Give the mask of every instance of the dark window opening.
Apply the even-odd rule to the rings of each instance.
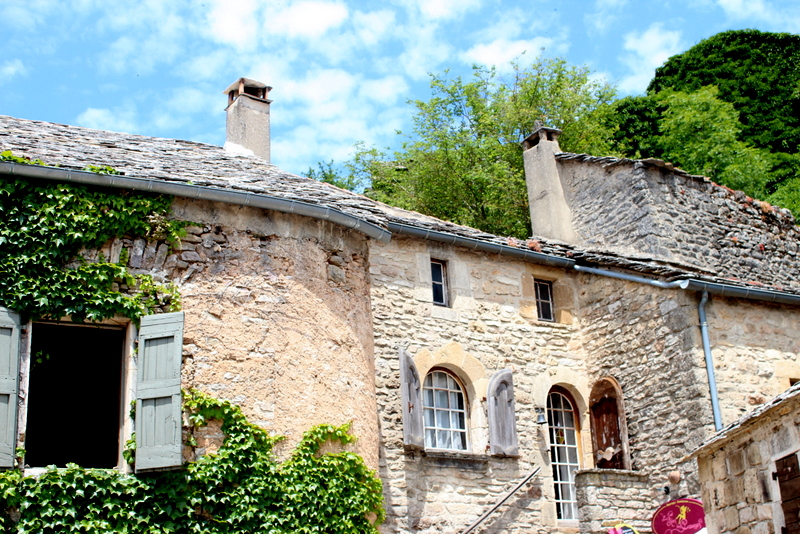
[[[785,526],[781,527],[781,534],[795,534],[800,532],[800,471],[797,454],[793,453],[776,461],[776,470],[773,474],[773,478],[778,481]]]
[[[445,261],[431,259],[431,266],[432,287],[433,299],[433,304],[441,306],[448,306],[447,282],[446,263]]]
[[[534,279],[536,305],[538,317],[539,320],[552,322],[555,321],[554,312],[554,307],[552,287],[552,282]]]
[[[33,467],[57,466],[62,468],[69,462],[88,468],[114,468],[118,463],[122,390],[122,368],[124,337],[124,329],[87,327],[57,324],[36,323],[33,327],[31,350],[31,364],[25,448],[25,463]]]

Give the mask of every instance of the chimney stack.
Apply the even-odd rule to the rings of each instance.
[[[228,95],[228,102],[226,124],[226,141],[224,147],[226,151],[235,154],[254,155],[269,161],[270,157],[270,101],[267,96],[272,88],[260,82],[246,78],[240,78],[223,92]]]
[[[535,123],[536,130],[522,142],[524,164],[533,236],[555,239],[568,243],[577,243],[578,239],[573,229],[571,214],[566,198],[555,155],[561,152],[558,140],[561,130],[544,127],[538,119]]]

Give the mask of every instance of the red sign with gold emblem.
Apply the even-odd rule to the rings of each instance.
[[[705,515],[702,503],[695,499],[683,498],[666,502],[659,507],[653,516],[652,521],[652,529],[654,534],[696,534],[705,530]]]

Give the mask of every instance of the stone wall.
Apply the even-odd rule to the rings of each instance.
[[[763,303],[756,305],[741,300],[712,297],[707,307],[710,338],[715,365],[717,382],[724,425],[738,420],[742,415],[787,389],[795,381],[800,379],[800,363],[796,357],[800,352],[800,309]]]
[[[698,451],[697,461],[701,486],[701,493],[706,513],[706,522],[710,534],[734,533],[739,534],[772,534],[780,531],[785,522],[781,505],[781,496],[779,484],[773,477],[777,460],[800,451],[800,400],[796,392],[788,399],[759,415],[745,420],[739,425],[729,429],[718,438]]]
[[[108,245],[105,256],[115,260],[125,248],[131,273],[151,273],[157,281],[174,281],[178,286],[185,315],[182,388],[195,388],[239,405],[251,422],[288,438],[277,447],[278,454],[286,455],[309,427],[319,423],[341,424],[352,421],[352,430],[359,438],[353,448],[375,469],[378,461],[378,433],[375,409],[374,367],[369,285],[367,274],[368,252],[365,236],[329,223],[257,209],[176,198],[172,211],[174,218],[193,222],[177,251],[162,242],[124,239]]]
[[[585,377],[585,360],[573,315],[577,301],[577,285],[563,271],[501,259],[472,251],[396,236],[387,244],[371,242],[370,265],[376,345],[376,365],[381,446],[380,476],[384,480],[387,516],[382,532],[459,533],[536,467],[542,467],[541,473],[486,521],[486,532],[553,532],[558,530],[545,428],[536,424],[536,408],[546,406],[547,393],[553,384],[563,384],[581,400],[582,428],[587,429],[585,400],[588,396],[588,384]],[[473,387],[470,402],[470,449],[464,453],[405,453],[400,406],[398,347],[407,346],[422,376],[433,365],[446,367]],[[516,458],[495,458],[487,455],[488,440],[485,389],[489,376],[506,367],[513,371],[520,456]],[[561,322],[549,323],[537,321],[533,289],[533,277],[554,280]],[[452,299],[451,308],[432,305],[429,258],[447,261]],[[581,434],[585,462],[591,462],[591,445],[586,431]],[[577,529],[578,522],[559,525],[568,531]]]
[[[581,281],[581,295],[584,299],[580,319],[584,334],[585,351],[590,355],[587,365],[591,377],[613,376],[621,386],[624,396],[633,469],[650,472],[652,485],[663,487],[667,482],[667,473],[679,467],[677,462],[697,447],[713,430],[713,419],[696,310],[697,295],[675,290],[663,290],[640,284],[593,276],[582,276]],[[691,479],[690,491],[697,492],[693,465],[687,464],[680,468]]]
[[[549,532],[579,528],[578,522],[558,521],[556,516],[545,426],[536,427],[536,409],[546,406],[547,393],[554,384],[566,387],[575,398],[581,417],[581,468],[594,468],[587,402],[593,384],[604,377],[614,377],[622,389],[633,474],[596,487],[591,499],[613,499],[615,489],[630,483],[614,509],[617,517],[648,524],[672,470],[680,470],[683,480],[675,495],[699,495],[696,465],[683,459],[713,433],[713,419],[697,309],[701,295],[525,263],[440,244],[395,236],[389,244],[371,243],[370,266],[376,347],[376,365],[382,458],[380,473],[385,483],[388,517],[384,532],[455,532],[467,526],[519,479],[536,467],[543,467],[527,497],[516,497],[492,519],[490,530]],[[714,297],[707,307],[725,421],[761,400],[754,392],[779,391],[793,375],[798,312],[770,305]],[[444,367],[463,379],[470,399],[470,451],[445,459],[404,452],[400,405],[398,349],[406,346],[422,376],[434,366]],[[503,367],[513,370],[520,455],[516,459],[487,457],[485,381]],[[533,277],[553,281],[558,321],[551,323],[538,321],[533,296]],[[430,258],[448,262],[452,307],[433,306],[431,297]],[[590,501],[581,510],[584,529],[610,518],[598,518]]]
[[[632,256],[648,256],[692,266],[744,281],[799,288],[800,284],[796,275],[800,267],[798,244],[800,235],[792,217],[788,212],[717,185],[703,178],[673,172],[658,166],[609,158],[573,157],[563,155],[558,157],[559,170],[572,216],[573,227],[580,238],[579,244]]]
[[[585,534],[607,534],[609,528],[624,523],[636,528],[640,534],[644,534],[651,531],[649,514],[658,506],[659,495],[650,482],[648,475],[640,472],[603,469],[589,469],[576,472],[576,484],[578,499],[580,506],[580,533]]]

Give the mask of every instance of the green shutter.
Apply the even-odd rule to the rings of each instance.
[[[0,307],[0,468],[10,468],[14,466],[14,462],[16,443],[16,428],[17,424],[19,345],[21,325],[19,315],[5,308]]]
[[[178,467],[182,464],[181,411],[181,388],[182,336],[184,317],[183,312],[143,316],[139,333],[135,429],[136,433],[136,471]]]

